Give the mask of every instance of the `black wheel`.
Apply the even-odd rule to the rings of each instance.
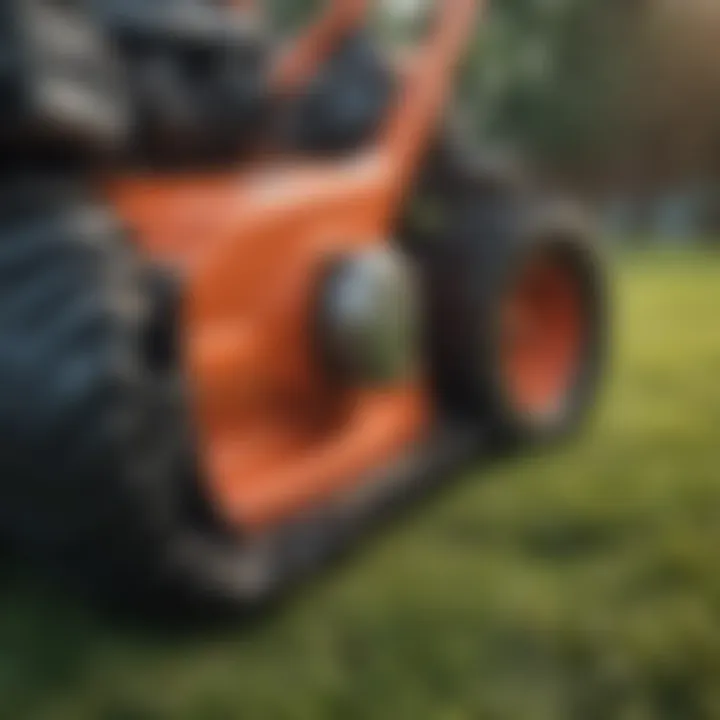
[[[603,373],[607,330],[605,269],[588,224],[580,211],[570,204],[538,201],[504,172],[497,175],[483,165],[475,176],[468,164],[451,182],[452,192],[441,192],[435,196],[443,211],[441,229],[419,234],[415,250],[424,269],[428,294],[429,346],[438,398],[448,413],[472,418],[482,423],[495,449],[506,450],[527,444],[540,444],[563,439],[577,430],[595,404]]]
[[[163,600],[165,609],[212,603],[232,607],[247,604],[267,592],[273,579],[273,559],[266,550],[224,537],[221,527],[198,513],[202,501],[195,459],[192,420],[186,400],[182,363],[176,340],[180,298],[167,274],[149,270],[111,214],[80,185],[65,179],[58,183],[6,182],[0,200],[0,536],[7,537],[14,554],[105,600],[126,602]]]

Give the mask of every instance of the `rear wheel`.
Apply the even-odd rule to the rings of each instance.
[[[576,431],[594,405],[601,380],[605,356],[606,300],[603,263],[580,211],[566,204],[539,203],[504,184],[492,187],[484,175],[482,189],[467,183],[464,191],[448,201],[450,219],[442,236],[426,241],[420,254],[429,295],[429,343],[437,394],[446,411],[480,421],[496,450],[559,440]]]

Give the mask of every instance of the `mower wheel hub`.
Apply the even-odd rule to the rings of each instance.
[[[421,357],[420,338],[419,291],[414,272],[407,258],[391,248],[383,247],[356,251],[333,261],[324,279],[320,303],[320,344],[325,363],[332,371],[352,383],[362,385],[386,385],[412,378]]]

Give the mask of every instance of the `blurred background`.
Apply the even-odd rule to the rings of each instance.
[[[465,66],[460,98],[465,123],[485,143],[522,157],[555,181],[564,181],[596,202],[607,230],[635,243],[712,241],[720,232],[720,17],[720,2],[709,0],[498,0],[488,3],[488,12],[474,49]],[[323,0],[271,1],[278,26],[295,29],[315,15]],[[390,32],[407,24],[407,17],[423,4],[422,0],[385,0],[378,13],[377,24]]]
[[[0,718],[11,720],[312,720],[341,718],[345,720],[687,720],[720,718],[720,166],[720,0],[494,0],[461,76],[464,121],[483,143],[523,157],[548,180],[574,189],[597,209],[602,238],[613,254],[614,357],[603,406],[586,436],[562,452],[469,471],[463,481],[378,538],[354,559],[267,617],[199,633],[165,634],[153,627],[125,626],[48,594],[7,570],[0,605]],[[273,0],[277,26],[289,32],[314,15],[321,1]],[[414,0],[387,0],[378,21],[389,33]]]

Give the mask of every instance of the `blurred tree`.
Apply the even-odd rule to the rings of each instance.
[[[652,193],[661,187],[720,178],[720,2],[715,0],[507,0],[493,3],[485,41],[478,44],[470,63],[464,91],[480,132],[518,146],[548,170],[599,187],[624,185]]]
[[[642,4],[634,0],[508,0],[493,3],[485,41],[478,44],[470,62],[465,84],[465,96],[473,108],[477,127],[483,134],[519,147],[546,168],[558,174],[584,176],[601,174],[607,160],[617,116],[614,105],[624,64],[629,31]]]
[[[710,0],[656,0],[644,23],[635,28],[633,52],[625,74],[620,104],[622,108],[622,141],[634,178],[644,185],[666,185],[686,182],[690,179],[707,182],[711,177],[720,178],[720,15],[720,3]]]

